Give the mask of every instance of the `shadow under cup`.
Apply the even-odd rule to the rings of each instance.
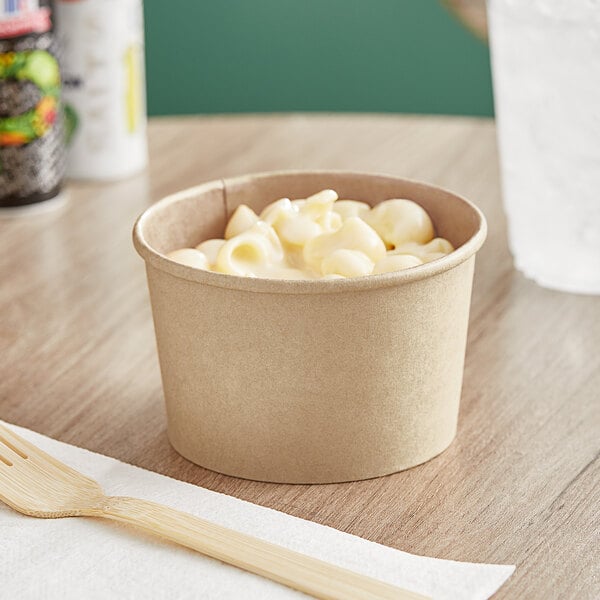
[[[486,237],[486,223],[480,211],[460,196],[432,186],[388,176],[338,172],[277,172],[211,182],[165,198],[145,211],[134,227],[134,243],[146,265],[167,413],[169,438],[176,451],[203,467],[230,475],[262,481],[297,483],[326,483],[365,479],[396,472],[425,462],[446,449],[456,434],[475,255]],[[293,281],[237,277],[190,268],[165,258],[167,252],[222,235],[228,218],[239,204],[247,204],[257,212],[279,197],[304,198],[327,187],[336,190],[340,197],[365,201],[372,205],[390,198],[408,198],[420,204],[430,214],[438,236],[448,238],[457,249],[446,257],[408,270],[351,279]]]

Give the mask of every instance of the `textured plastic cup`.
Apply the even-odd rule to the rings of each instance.
[[[326,483],[365,479],[396,472],[423,463],[445,450],[455,437],[460,398],[475,254],[485,239],[486,223],[480,211],[461,197],[433,186],[387,176],[337,172],[277,172],[211,182],[165,198],[145,211],[134,226],[134,243],[146,265],[167,413],[169,441],[187,459],[214,471],[254,480],[294,483]],[[238,277],[194,269],[165,258],[173,249],[194,246],[206,239],[222,236],[227,219],[239,204],[245,203],[257,211],[280,197],[303,198],[325,188],[335,189],[340,196],[374,204],[389,198],[408,198],[422,205],[430,214],[438,234],[450,240],[457,249],[444,258],[404,271],[351,279],[290,281]]]
[[[502,171],[504,205],[508,221],[509,241],[516,268],[544,287],[568,292],[600,294],[600,151],[600,4],[591,1],[539,0],[532,1],[488,0],[495,103]]]

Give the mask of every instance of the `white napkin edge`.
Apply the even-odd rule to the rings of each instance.
[[[86,475],[85,466],[86,458],[93,459],[100,457],[109,465],[105,477],[94,476],[107,495],[126,495],[157,502],[278,545],[303,553],[347,569],[373,577],[372,569],[367,569],[362,558],[350,564],[347,554],[337,560],[323,553],[323,534],[327,537],[327,547],[356,545],[359,558],[364,552],[365,545],[369,545],[387,563],[396,563],[400,554],[403,560],[422,571],[424,560],[435,567],[430,576],[443,579],[443,571],[463,571],[465,582],[465,597],[490,598],[515,571],[515,565],[472,563],[412,554],[324,525],[186,482],[127,463],[114,458],[54,439],[29,429],[4,422],[0,418],[0,422],[54,457]],[[133,470],[140,479],[144,479],[146,487],[154,488],[151,493],[146,490],[132,491],[136,486],[134,478],[129,479],[125,489],[111,484],[109,475],[112,468]],[[161,496],[160,481],[165,477],[172,485],[200,496],[198,506],[190,507],[188,494],[186,501]],[[281,528],[278,524],[287,520],[301,522],[305,535],[300,539],[277,536]],[[471,597],[468,582],[471,569],[486,569],[488,578],[486,589],[482,590],[479,582]],[[374,577],[392,584],[411,589],[406,583],[406,572],[401,584],[388,568]],[[234,518],[239,511],[252,511],[264,518],[250,519],[242,526]],[[211,504],[231,514],[232,522],[221,512],[211,513]],[[268,530],[253,528],[254,521],[264,526],[264,520],[271,525]],[[415,581],[414,592],[426,594],[420,587]],[[218,503],[206,502],[213,497],[218,497]],[[310,535],[313,531],[322,534],[318,536]],[[314,538],[316,543],[310,544]]]

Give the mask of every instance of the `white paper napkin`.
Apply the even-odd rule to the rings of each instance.
[[[46,520],[21,516],[0,502],[0,597],[25,600],[112,599],[233,599],[264,600],[308,597],[303,594],[119,524],[99,519],[77,518]],[[97,480],[107,494],[133,496],[162,503],[220,524],[436,599],[476,600],[489,598],[515,570],[513,566],[464,563],[412,555],[324,526],[160,475],[46,437],[29,430],[9,425],[18,433],[60,460]]]

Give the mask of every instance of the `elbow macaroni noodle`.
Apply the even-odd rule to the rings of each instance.
[[[240,205],[229,219],[223,239],[206,240],[194,248],[185,248],[174,251],[167,255],[171,260],[196,268],[240,276],[287,279],[329,279],[364,276],[392,272],[414,267],[442,257],[455,249],[446,239],[436,237],[431,219],[425,210],[413,201],[404,199],[392,199],[384,201],[372,208],[366,203],[353,200],[339,200],[335,190],[324,190],[302,200],[280,199],[270,204],[258,215],[246,205]]]

